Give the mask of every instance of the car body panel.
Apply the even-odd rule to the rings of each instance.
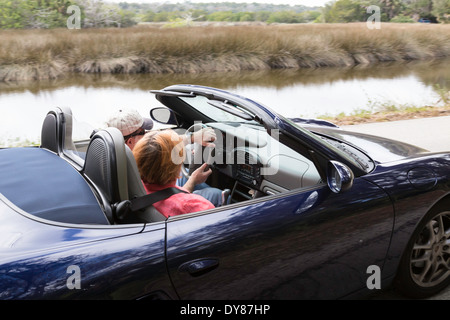
[[[77,170],[57,155],[43,148],[30,147],[28,148],[12,148],[0,150],[0,164],[2,180],[0,178],[0,193],[4,194],[10,201],[25,211],[37,216],[53,221],[67,222],[80,221],[91,224],[108,224],[107,220],[92,190]]]
[[[434,207],[446,199],[450,201],[450,180],[449,175],[450,155],[443,153],[427,153],[418,158],[418,156],[404,160],[387,163],[378,165],[376,171],[364,178],[381,187],[389,196],[392,200],[395,210],[395,227],[392,237],[392,244],[386,262],[384,273],[393,275],[396,271],[399,260],[412,233],[426,213]],[[411,184],[410,172],[418,169],[424,169],[425,172],[431,172],[434,183],[430,184],[430,176],[427,176],[423,184]],[[441,209],[449,209],[448,205]]]
[[[64,224],[38,218],[23,211],[1,196],[0,200],[0,299],[82,299],[86,298],[107,299],[135,299],[160,292],[166,293],[162,297],[176,298],[166,272],[164,258],[164,243],[165,227],[164,223],[154,224],[143,233],[143,225],[105,226],[81,225]],[[67,286],[71,281],[70,267],[79,266],[81,285],[80,289],[71,289]]]
[[[375,162],[382,163],[397,161],[412,156],[414,156],[428,152],[427,150],[402,142],[377,136],[344,130],[337,128],[333,128],[314,126],[303,126],[306,128],[314,132],[338,139],[357,147],[372,157]]]
[[[307,190],[298,190],[283,197],[257,201],[249,205],[186,219],[181,218],[168,219],[167,230],[167,252],[169,272],[179,295],[184,299],[329,299],[341,297],[365,287],[367,278],[366,269],[373,263],[381,268],[389,246],[394,220],[393,207],[385,192],[375,185],[358,178],[352,190],[341,197],[331,192],[325,185]],[[218,267],[199,277],[179,268],[190,261],[194,263],[205,259],[218,259]]]

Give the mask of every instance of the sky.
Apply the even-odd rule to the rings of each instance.
[[[191,0],[191,2],[200,2],[205,3],[205,2],[209,3],[216,2],[228,2],[247,3],[251,3],[255,2],[259,3],[282,4],[296,5],[315,6],[322,6],[326,3],[330,2],[332,0]],[[110,0],[104,2],[117,2],[144,3],[167,2],[171,2],[175,3],[180,2],[184,2],[184,0],[169,0],[171,1],[163,0]]]

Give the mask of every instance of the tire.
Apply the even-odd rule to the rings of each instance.
[[[408,297],[421,299],[429,297],[436,294],[449,285],[450,281],[450,210],[433,210],[428,213],[414,232],[408,244],[399,266],[396,281],[396,288]]]

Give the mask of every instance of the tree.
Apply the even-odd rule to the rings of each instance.
[[[208,15],[207,20],[212,21],[226,21],[230,22],[233,21],[233,12],[231,11],[216,11],[218,12],[214,12]]]
[[[77,3],[82,8],[83,20],[83,27],[92,28],[109,26],[115,23],[119,20],[118,16],[118,12],[111,11],[109,7],[108,9],[101,0],[78,0]]]
[[[142,16],[141,21],[146,22],[153,22],[156,14],[152,11],[150,10],[146,12],[144,12],[146,13]]]
[[[4,29],[23,28],[25,20],[22,18],[23,14],[23,6],[22,8],[23,2],[21,1],[16,1],[0,0],[0,28]]]
[[[37,1],[15,0],[0,0],[0,28],[4,29],[17,28],[44,28],[65,27],[67,18],[66,13],[67,8],[74,2],[67,0],[43,0]]]
[[[406,13],[413,16],[425,18],[434,18],[433,13],[432,15],[433,5],[433,0],[410,0],[406,1],[407,6],[406,7]]]
[[[324,21],[328,23],[340,23],[360,21],[364,21],[366,18],[366,10],[362,4],[358,1],[352,0],[339,0],[332,3],[328,3],[323,10],[323,13],[322,13]]]
[[[264,22],[268,20],[271,14],[271,12],[269,11],[258,11],[254,13],[254,20],[256,21],[260,21]]]
[[[267,22],[270,23],[296,23],[303,22],[298,14],[293,11],[279,11],[271,14]]]
[[[433,0],[433,5],[432,14],[436,16],[439,22],[446,23],[450,23],[450,0]]]
[[[401,12],[403,8],[403,3],[399,0],[380,0],[381,8],[382,12],[386,13],[388,20],[390,20]]]
[[[129,27],[137,24],[136,18],[136,14],[129,10],[120,9],[118,12],[119,13],[120,21],[120,27]]]
[[[390,22],[397,23],[413,23],[415,22],[411,17],[400,14],[391,19]]]
[[[106,4],[101,0],[76,0],[77,4],[82,8],[83,22],[83,26],[88,28],[93,27],[93,28],[106,27],[123,27],[130,26],[136,24],[135,18],[135,14],[131,11],[122,9],[118,6],[113,4]]]

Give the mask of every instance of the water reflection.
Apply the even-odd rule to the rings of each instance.
[[[211,86],[233,91],[261,102],[287,117],[315,117],[327,114],[351,113],[357,110],[369,110],[381,105],[410,105],[419,106],[436,104],[440,97],[436,89],[450,91],[450,59],[440,61],[382,64],[375,67],[333,68],[292,70],[281,70],[219,73],[209,74],[179,74],[101,75],[77,74],[54,80],[28,82],[0,83],[0,108],[2,115],[0,122],[0,146],[9,146],[32,143],[39,143],[41,124],[48,110],[56,106],[69,106],[73,111],[75,120],[84,125],[73,132],[83,137],[94,128],[102,127],[111,110],[120,107],[134,107],[146,115],[150,108],[160,105],[148,91],[152,89],[159,89],[177,83],[187,83]]]

